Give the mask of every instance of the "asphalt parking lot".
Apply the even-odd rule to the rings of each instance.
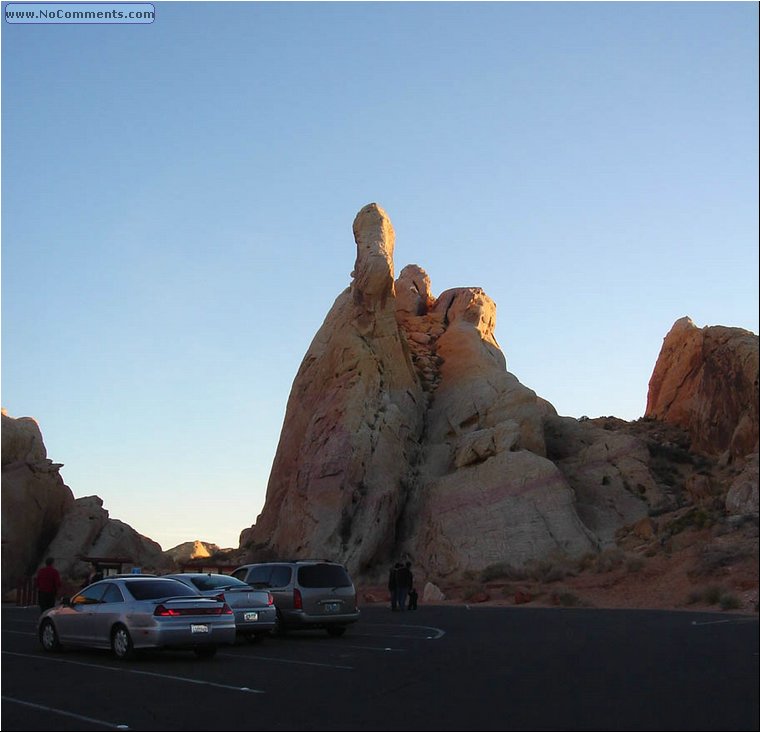
[[[187,652],[152,652],[128,662],[118,662],[106,651],[69,650],[59,654],[44,654],[35,637],[37,609],[8,607],[2,610],[2,730],[392,730],[758,730],[758,617],[652,611],[610,611],[566,609],[422,607],[416,612],[392,613],[386,607],[365,607],[361,620],[341,638],[328,638],[324,632],[294,633],[255,645],[243,643],[221,649],[215,660],[204,661]]]

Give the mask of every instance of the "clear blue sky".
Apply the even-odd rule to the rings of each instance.
[[[719,324],[758,330],[758,4],[754,3],[274,3],[159,3],[154,25],[2,25],[2,402],[12,416],[34,416],[41,426],[50,456],[77,497],[98,494],[109,512],[166,547],[197,538],[231,547],[260,512],[291,384],[306,349],[337,295],[349,284],[355,251],[350,225],[360,206],[375,200],[387,210],[396,230],[396,271],[413,262],[428,270],[436,294],[452,286],[482,286],[498,305],[497,335],[511,372],[565,415],[641,417],[649,379],[664,336],[677,318],[689,314],[699,326]]]

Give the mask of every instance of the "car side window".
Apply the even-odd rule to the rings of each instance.
[[[100,602],[105,589],[105,583],[95,583],[73,597],[70,603],[75,606],[79,605],[94,604]]]
[[[232,572],[231,576],[242,581],[245,581],[246,575],[249,569],[245,568],[242,568]]]
[[[282,565],[278,565],[273,568],[271,574],[270,583],[273,588],[284,587],[290,583],[292,571],[290,567]]]
[[[250,568],[247,577],[245,581],[251,585],[258,585],[267,587],[270,586],[271,567],[267,565],[263,565]]]
[[[107,603],[119,603],[124,602],[123,596],[120,590],[116,584],[109,583],[102,598],[102,602]]]

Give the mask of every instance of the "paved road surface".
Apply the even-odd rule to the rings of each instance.
[[[224,648],[212,661],[202,661],[185,652],[151,653],[132,662],[118,662],[105,651],[70,651],[45,655],[35,638],[36,609],[2,608],[2,731],[19,730],[339,730],[758,730],[758,617],[650,611],[609,611],[569,609],[422,607],[416,612],[392,613],[387,608],[371,606],[363,611],[362,620],[341,639],[328,638],[323,632],[297,633],[256,644]]]

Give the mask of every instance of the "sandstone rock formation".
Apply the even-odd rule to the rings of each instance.
[[[677,320],[665,338],[650,381],[645,416],[684,427],[690,432],[693,448],[715,455],[724,453],[732,460],[758,451],[758,336],[746,330],[721,326],[707,326],[700,329],[688,317]]]
[[[216,544],[205,542],[198,540],[194,540],[180,544],[165,551],[164,554],[173,561],[179,564],[187,562],[193,559],[200,559],[207,558],[220,551],[220,547]]]
[[[56,565],[64,579],[75,583],[87,577],[92,567],[81,560],[83,556],[128,558],[146,570],[168,568],[170,564],[157,543],[141,535],[122,521],[111,519],[97,496],[76,499],[60,475],[61,463],[54,463],[48,458],[39,425],[32,417],[13,418],[2,412],[2,593],[15,589],[21,581],[34,575],[46,555],[55,557]]]
[[[576,439],[576,449],[553,450],[557,465],[548,457],[547,424],[554,424],[554,443],[559,433],[574,434],[572,426],[563,426],[553,407],[511,375],[494,335],[495,304],[479,287],[456,288],[434,297],[428,275],[417,265],[406,266],[394,283],[394,233],[389,219],[380,207],[373,203],[361,209],[353,225],[357,254],[351,286],[339,296],[312,343],[295,378],[262,512],[254,526],[241,533],[241,547],[248,547],[251,556],[338,557],[356,573],[371,574],[404,552],[429,574],[441,577],[507,561],[517,566],[555,552],[578,557],[611,541],[618,527],[647,515],[646,497],[658,497],[658,489],[643,460],[639,443],[599,433]]]
[[[75,502],[72,492],[64,483],[60,473],[61,464],[49,460],[38,424],[31,418],[12,418],[3,409],[2,416],[2,579],[3,591],[14,587],[25,577],[34,572],[45,548],[57,533],[65,514]]]
[[[65,515],[56,536],[47,548],[45,554],[56,558],[56,565],[63,576],[75,581],[85,579],[92,568],[82,557],[119,558],[127,559],[146,572],[159,570],[169,565],[159,544],[141,535],[128,525],[118,520],[109,518],[109,512],[103,508],[103,501],[97,495],[75,499],[74,504]]]
[[[308,350],[293,385],[267,491],[266,504],[254,527],[241,533],[241,544],[282,556],[341,557],[354,567],[363,566],[389,553],[396,544],[396,528],[409,488],[409,466],[417,463],[425,397],[411,361],[410,351],[396,323],[393,261],[394,231],[386,214],[373,203],[361,209],[353,225],[357,251],[352,284],[337,299]]]

